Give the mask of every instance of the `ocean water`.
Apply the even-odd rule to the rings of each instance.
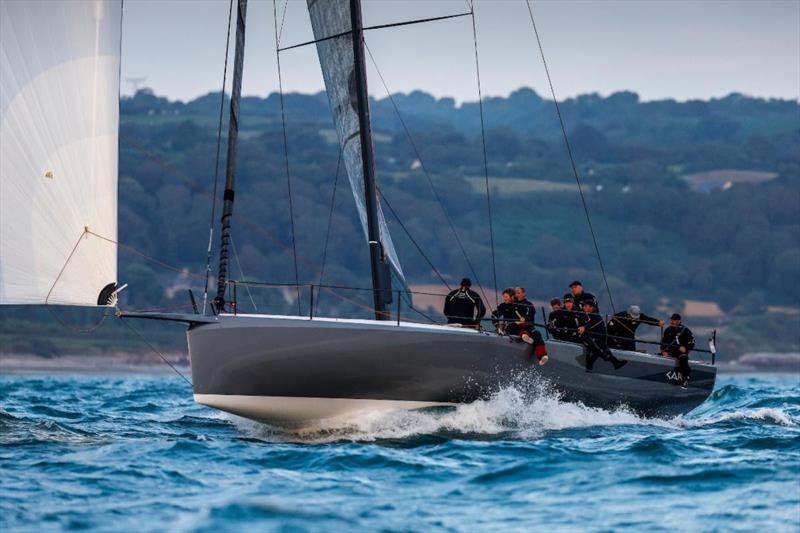
[[[531,398],[514,389],[501,390],[490,400],[448,411],[367,414],[300,433],[286,432],[194,405],[187,385],[178,378],[159,376],[46,376],[0,375],[0,531],[98,530],[103,531],[440,531],[620,530],[651,531],[800,531],[800,383],[797,376],[721,376],[714,394],[704,405],[683,418],[646,420],[623,410],[610,412],[564,403],[546,395]]]

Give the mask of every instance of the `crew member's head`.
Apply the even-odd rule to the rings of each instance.
[[[562,305],[561,300],[558,298],[552,298],[550,302],[551,308],[553,311],[557,311],[561,309]]]
[[[513,303],[515,291],[511,288],[506,288],[502,293],[502,298],[504,303],[508,304]]]
[[[463,278],[460,285],[461,289],[466,291],[467,290],[471,287],[471,280],[468,278]]]
[[[581,295],[583,292],[583,287],[581,282],[576,280],[576,281],[571,282],[569,286],[573,295],[577,297]]]
[[[595,308],[595,304],[594,300],[586,299],[588,300],[583,301],[582,304],[583,311],[587,313],[593,313]]]
[[[682,318],[680,314],[676,313],[673,313],[670,318],[672,327],[673,326],[680,326],[681,324]]]
[[[515,290],[515,297],[517,301],[522,301],[526,299],[526,292],[524,287],[516,287]]]
[[[569,311],[574,311],[574,299],[571,293],[564,296],[563,301],[564,308]]]
[[[627,312],[628,317],[635,320],[638,320],[641,314],[641,312],[639,306],[633,305],[632,305],[628,307]]]

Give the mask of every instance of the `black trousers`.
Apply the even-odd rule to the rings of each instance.
[[[691,369],[689,363],[689,357],[688,353],[672,353],[669,355],[677,360],[677,368],[683,377],[683,379],[688,379],[691,373]]]
[[[581,343],[587,348],[586,365],[586,369],[591,370],[595,362],[599,358],[608,361],[613,361],[615,358],[608,348],[600,344],[594,339],[590,337],[581,338]]]

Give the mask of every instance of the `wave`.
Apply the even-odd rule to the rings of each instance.
[[[779,408],[757,408],[755,409],[744,409],[721,413],[717,416],[694,419],[688,418],[684,419],[680,418],[675,419],[677,424],[686,427],[700,427],[724,423],[733,421],[756,422],[763,422],[790,427],[798,425],[796,419],[790,414]]]
[[[250,421],[229,415],[236,425],[251,437],[267,440],[296,441],[315,443],[342,441],[370,442],[399,440],[423,436],[475,439],[505,437],[533,440],[542,437],[545,432],[588,427],[639,424],[669,425],[668,421],[645,419],[623,407],[611,411],[563,401],[553,392],[541,389],[534,394],[516,387],[500,389],[488,399],[449,408],[436,408],[408,411],[368,411],[323,421],[302,429],[290,431]]]
[[[751,424],[756,423],[796,427],[800,419],[791,413],[788,405],[781,407],[750,407],[754,403],[761,403],[765,397],[749,395],[738,386],[726,385],[714,392],[704,407],[692,414],[667,419],[642,417],[623,406],[612,410],[607,410],[563,401],[557,393],[541,385],[523,387],[513,386],[499,390],[488,399],[451,408],[437,408],[409,411],[368,411],[323,421],[299,430],[287,430],[242,419],[233,415],[225,415],[250,438],[259,440],[316,443],[343,441],[365,442],[386,441],[400,441],[415,438],[412,444],[416,445],[451,439],[466,438],[475,440],[504,438],[535,440],[552,431],[608,426],[642,425],[656,428],[686,430],[721,424]]]

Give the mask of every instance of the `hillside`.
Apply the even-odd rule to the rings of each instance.
[[[739,94],[708,101],[642,101],[627,91],[606,97],[587,95],[563,101],[562,108],[617,309],[636,302],[648,312],[687,311],[689,325],[703,331],[719,328],[722,348],[731,353],[800,350],[800,105],[792,101],[754,99]],[[127,249],[120,249],[120,281],[130,284],[121,303],[130,308],[170,308],[188,305],[186,287],[201,295],[214,173],[219,92],[188,102],[173,102],[144,89],[121,103],[119,234],[121,242],[186,273],[164,268]],[[527,88],[505,97],[485,100],[487,150],[499,286],[524,284],[538,301],[563,294],[569,281],[578,277],[601,299],[602,310],[609,311],[586,222],[552,104]],[[451,283],[469,274],[490,289],[492,273],[478,106],[416,92],[372,101],[380,190],[431,262]],[[278,95],[247,98],[243,100],[234,229],[239,262],[232,269],[236,277],[279,283],[295,282]],[[300,283],[317,283],[328,224],[338,153],[325,95],[286,95],[288,147]],[[62,345],[71,350],[113,350],[136,345],[112,319],[89,339],[55,326],[47,310],[0,309],[2,352],[58,353]],[[346,177],[338,177],[324,282],[368,287],[368,257]],[[410,285],[442,284],[387,208],[387,215]],[[260,311],[297,312],[293,291],[257,289],[251,296]],[[369,302],[364,293],[321,294],[319,313],[365,313],[354,301]],[[426,177],[426,170],[476,270],[471,274]],[[58,310],[60,317],[72,324],[95,321],[97,312]],[[165,347],[181,346],[180,331],[154,336]],[[718,307],[720,313],[694,313],[687,300]],[[241,308],[252,307],[250,296],[240,288]],[[411,134],[412,146],[395,110],[396,104]],[[307,310],[307,289],[300,300]]]

